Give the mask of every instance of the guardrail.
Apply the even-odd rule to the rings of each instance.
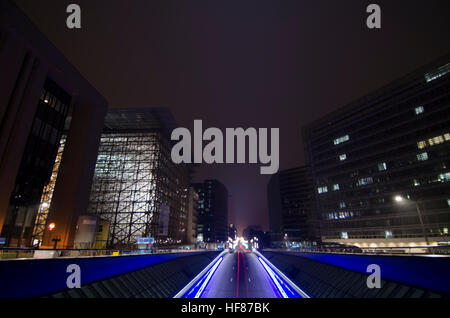
[[[445,246],[401,247],[363,247],[359,248],[351,247],[336,247],[328,248],[324,247],[320,248],[296,248],[274,249],[268,249],[266,250],[283,251],[301,252],[312,253],[320,253],[343,254],[359,254],[382,255],[450,255],[450,245],[445,245]]]
[[[172,298],[200,298],[203,292],[215,271],[222,261],[224,255],[228,252],[223,251],[207,266],[187,285]]]
[[[16,248],[0,248],[0,260],[15,259],[46,258],[57,258],[66,257],[70,258],[79,257],[90,257],[113,256],[139,255],[158,254],[178,253],[187,252],[193,252],[210,251],[210,249],[192,249],[170,248],[144,249],[38,249]]]
[[[64,257],[49,259],[18,259],[4,260],[0,261],[0,298],[7,297],[39,297],[57,293],[68,289],[67,280],[72,274],[74,265],[79,268],[81,286],[138,270],[146,267],[164,263],[170,261],[186,258],[197,255],[213,253],[215,256],[215,252],[207,251],[204,250],[199,252],[185,253],[161,253],[145,255],[129,255],[113,256],[91,257],[78,257],[76,258]]]
[[[308,252],[280,250],[263,250],[264,255],[276,254],[293,256],[334,266],[367,275],[369,266],[375,264],[379,266],[381,270],[381,276],[384,280],[402,283],[440,293],[444,293],[450,295],[450,277],[449,273],[450,263],[450,257],[442,255],[419,255],[415,254],[407,255],[387,255],[389,254],[374,255],[366,253],[353,254],[347,253],[330,253]]]
[[[310,298],[310,296],[301,289],[293,282],[283,273],[266,258],[260,253],[256,250],[252,251],[257,255],[258,259],[270,277],[280,293],[284,298]]]

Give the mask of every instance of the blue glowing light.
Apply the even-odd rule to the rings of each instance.
[[[220,257],[214,264],[198,281],[183,297],[184,298],[200,298],[202,294],[212,277],[216,270],[223,260],[223,257]]]
[[[275,272],[262,258],[258,256],[258,259],[265,269],[277,288],[278,292],[282,295],[283,298],[301,298],[301,296],[289,287],[289,285],[278,275]]]

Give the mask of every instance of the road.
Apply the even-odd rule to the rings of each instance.
[[[233,253],[227,253],[202,294],[201,298],[280,298],[281,296],[274,285],[270,277],[258,259],[255,253],[243,249],[239,249]]]

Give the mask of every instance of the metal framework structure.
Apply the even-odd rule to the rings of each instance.
[[[92,187],[88,213],[110,222],[109,234],[107,246],[117,248],[132,248],[139,237],[155,237],[159,243],[179,243],[186,240],[186,234],[188,203],[189,168],[184,165],[175,165],[171,160],[170,154],[171,150],[170,144],[159,123],[153,122],[155,115],[149,112],[140,110],[132,111],[110,111],[105,121],[105,131],[101,139]],[[161,211],[168,211],[168,215],[161,216]],[[168,224],[163,223],[168,216]]]
[[[44,187],[40,202],[38,211],[35,220],[35,224],[33,228],[32,239],[32,247],[39,247],[42,243],[47,220],[48,215],[58,174],[61,161],[64,150],[66,143],[66,137],[64,134],[61,138],[60,143],[54,165],[52,169],[52,173],[49,181]]]

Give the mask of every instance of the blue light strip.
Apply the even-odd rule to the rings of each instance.
[[[258,257],[259,260],[261,264],[262,264],[266,271],[269,275],[277,288],[278,292],[282,295],[283,298],[289,298],[280,284],[279,279],[275,273],[272,270],[262,259],[263,258]]]
[[[262,258],[258,256],[258,259],[265,269],[271,278],[283,298],[301,298],[301,296],[290,288],[281,277],[278,276],[272,269]]]
[[[223,256],[217,259],[217,261],[210,268],[197,282],[187,293],[182,296],[182,298],[200,298],[204,290],[211,279],[216,270],[223,260]]]

